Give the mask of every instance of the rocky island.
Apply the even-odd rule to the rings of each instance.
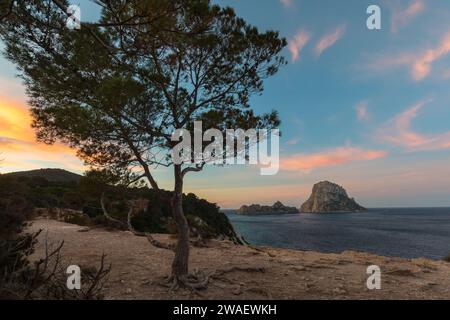
[[[262,206],[257,204],[253,204],[248,206],[244,205],[239,209],[237,210],[237,214],[246,215],[261,215],[284,214],[294,214],[299,213],[298,209],[294,207],[290,207],[283,205],[279,200],[272,206]]]
[[[301,207],[300,211],[303,213],[319,213],[342,212],[355,212],[366,211],[367,209],[359,205],[353,198],[349,198],[346,191],[343,187],[328,181],[323,181],[314,185],[311,196],[309,198]]]

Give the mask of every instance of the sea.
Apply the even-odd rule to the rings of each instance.
[[[301,250],[308,250],[329,253],[338,253],[348,250],[362,251],[390,257],[415,258],[421,257],[438,260],[450,255],[450,208],[379,208],[359,213],[302,214],[282,215],[237,215],[235,210],[223,210],[228,217],[237,232],[248,242],[255,245],[259,245]]]

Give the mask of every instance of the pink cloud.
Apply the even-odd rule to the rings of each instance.
[[[358,103],[355,108],[358,120],[361,121],[366,121],[370,119],[370,115],[368,109],[368,105],[367,101],[363,101],[359,103]]]
[[[443,38],[440,44],[436,47],[428,50],[415,61],[413,65],[411,70],[413,78],[418,81],[423,79],[428,76],[431,71],[432,65],[434,62],[440,59],[450,53],[450,33]]]
[[[286,142],[286,145],[290,146],[297,145],[301,140],[302,139],[298,138],[295,137],[291,139]]]
[[[392,33],[397,33],[400,28],[405,26],[426,9],[425,1],[421,0],[413,0],[407,8],[403,10],[397,9],[396,8],[392,14],[391,29]]]
[[[392,70],[394,68],[404,66],[408,66],[414,63],[415,60],[418,59],[418,55],[409,53],[403,53],[399,54],[384,54],[375,58],[368,64],[368,68],[372,71],[388,70]]]
[[[416,118],[420,110],[426,105],[432,101],[427,99],[426,101],[422,101],[409,108],[389,121],[377,131],[377,137],[379,140],[388,142],[402,147],[409,151],[423,151],[442,150],[450,148],[450,131],[440,134],[432,134],[426,135],[415,132],[411,127],[412,120]]]
[[[417,49],[417,53],[384,54],[382,57],[378,57],[368,64],[368,68],[373,71],[387,70],[391,70],[398,67],[405,67],[409,68],[412,79],[416,81],[421,81],[430,75],[433,63],[441,59],[450,53],[450,33],[448,33],[436,47],[423,50]]]
[[[332,46],[345,35],[346,27],[345,25],[340,25],[332,32],[327,34],[321,38],[318,42],[315,47],[315,51],[318,56],[319,56],[326,50]]]
[[[288,48],[291,54],[292,60],[293,62],[297,61],[300,57],[301,52],[305,46],[309,41],[311,36],[308,32],[304,31],[299,31],[294,37],[293,39],[289,41],[288,46]]]
[[[354,147],[347,146],[327,150],[323,152],[308,154],[298,154],[285,158],[281,160],[281,169],[291,171],[304,170],[306,171],[322,167],[327,167],[340,165],[356,161],[364,161],[373,160],[387,156],[386,151],[374,150],[366,150]]]
[[[291,7],[293,3],[293,0],[280,0],[280,2],[281,2],[283,6],[287,7]]]

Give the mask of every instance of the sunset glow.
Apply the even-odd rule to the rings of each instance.
[[[282,121],[281,132],[280,172],[270,180],[259,177],[258,168],[237,166],[228,168],[209,167],[200,175],[193,174],[186,183],[186,189],[228,208],[252,201],[268,204],[278,200],[291,205],[300,205],[315,182],[326,179],[344,184],[368,206],[407,205],[412,201],[418,205],[432,202],[437,206],[450,205],[450,181],[443,179],[439,172],[448,172],[450,155],[450,18],[450,2],[442,0],[430,2],[422,0],[395,1],[381,5],[383,30],[368,31],[365,23],[368,1],[353,0],[331,3],[326,11],[318,1],[275,0],[267,1],[257,6],[251,1],[216,0],[219,5],[231,5],[239,15],[262,30],[277,29],[288,42],[283,54],[289,62],[280,72],[266,82],[264,94],[251,98],[250,103],[257,113],[278,110]],[[54,167],[82,173],[86,168],[73,150],[63,144],[47,145],[36,141],[24,87],[16,75],[13,64],[2,57],[0,61],[0,160],[0,172],[5,172]],[[99,10],[91,1],[81,0],[82,20],[91,21],[98,19]],[[157,168],[155,175],[165,188],[173,188],[171,172],[165,168]],[[370,181],[370,186],[360,181]]]

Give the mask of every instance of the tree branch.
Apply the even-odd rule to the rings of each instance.
[[[10,15],[11,15],[13,8],[14,4],[14,0],[11,0],[10,4],[8,8],[8,10],[5,14],[0,16],[0,23],[6,18]]]
[[[172,244],[167,244],[160,242],[154,238],[150,233],[137,231],[132,225],[131,220],[132,219],[133,207],[130,205],[129,211],[127,215],[127,224],[121,221],[112,217],[107,211],[104,198],[105,198],[105,194],[103,192],[100,200],[102,209],[105,216],[108,220],[112,221],[121,225],[125,227],[132,233],[137,236],[142,237],[146,237],[149,242],[154,246],[158,248],[174,251],[176,247]]]
[[[188,167],[183,169],[181,173],[182,177],[184,178],[185,175],[190,172],[198,172],[202,171],[206,163],[207,162],[203,162],[201,165],[197,165],[194,167]]]
[[[88,24],[83,24],[86,28],[91,36],[93,36],[96,41],[105,48],[111,57],[118,62],[121,63],[121,62],[112,52],[112,48],[107,45],[96,33],[92,31]],[[68,9],[69,8],[58,0],[51,0],[54,4],[64,12],[67,16],[68,17],[72,17],[67,13]],[[81,26],[81,21],[78,21],[80,24]]]

